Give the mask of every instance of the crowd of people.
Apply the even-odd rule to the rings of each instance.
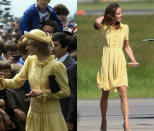
[[[59,4],[52,8],[49,4],[50,0],[37,0],[35,4],[31,5],[24,13],[21,20],[10,20],[9,22],[0,24],[0,131],[71,131],[77,131],[77,25],[74,20],[68,21],[67,17],[69,14],[69,10],[64,4]]]

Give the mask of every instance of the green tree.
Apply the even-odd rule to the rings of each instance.
[[[11,7],[11,1],[7,0],[0,0],[0,18],[3,19],[5,20],[3,21],[7,21],[13,17],[10,13],[10,8],[11,10],[10,5]]]

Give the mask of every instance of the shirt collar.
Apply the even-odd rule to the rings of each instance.
[[[65,55],[58,59],[57,57],[57,61],[62,62],[64,62],[67,57],[69,54],[67,52]]]

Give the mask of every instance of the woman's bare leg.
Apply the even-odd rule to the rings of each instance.
[[[129,130],[130,129],[129,124],[128,115],[129,117],[128,104],[127,91],[127,87],[126,86],[122,86],[118,88],[119,93],[121,100],[121,108],[123,115],[124,121],[124,125],[123,125],[125,130]]]
[[[109,91],[103,91],[102,89],[102,95],[100,103],[101,112],[102,118],[101,127],[101,131],[106,131],[107,127],[107,122],[106,117],[107,109],[108,101]]]

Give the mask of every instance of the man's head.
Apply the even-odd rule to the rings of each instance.
[[[56,32],[56,33],[52,35],[52,39],[54,46],[52,49],[53,54],[57,57],[55,58],[60,58],[66,54],[69,46],[70,41],[69,43],[69,37],[63,32]]]
[[[37,0],[37,4],[39,8],[41,11],[45,11],[48,4],[49,4],[50,0]]]
[[[3,76],[5,78],[10,79],[14,77],[21,69],[22,67],[20,65],[14,64],[10,64],[9,62],[5,61],[0,61],[0,76]]]
[[[12,74],[11,76],[11,64],[6,61],[0,61],[0,76],[3,76],[5,78],[11,78]]]
[[[4,45],[4,51],[6,51],[7,55],[7,57],[15,56],[18,55],[18,49],[16,43],[12,42],[6,42]]]
[[[49,20],[49,21],[44,22],[42,25],[41,29],[45,32],[47,33],[47,32],[51,34],[58,32],[60,32],[60,28],[57,22],[53,20]]]
[[[66,18],[69,14],[69,11],[67,7],[62,4],[57,4],[59,5],[54,6],[54,10],[55,10],[58,16],[62,21],[63,24],[66,24]]]
[[[13,62],[17,62],[18,60],[18,59],[14,58],[18,56],[19,59],[20,54],[19,55],[18,49],[16,43],[12,42],[7,42],[4,44],[4,48],[3,53],[7,54],[6,55],[6,57],[7,59],[12,61]]]

